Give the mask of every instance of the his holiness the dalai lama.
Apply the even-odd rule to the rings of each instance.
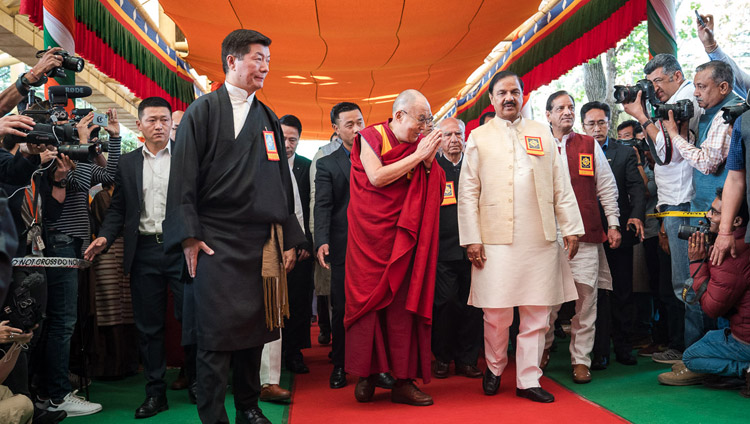
[[[430,342],[435,274],[438,249],[438,231],[439,211],[445,184],[445,174],[440,166],[432,166],[442,133],[437,129],[424,138],[423,133],[432,120],[429,104],[424,96],[416,90],[405,90],[394,101],[392,119],[363,129],[355,140],[351,155],[350,194],[345,286],[346,304],[344,323],[346,331],[345,371],[360,377],[355,389],[355,398],[362,403],[371,400],[374,392],[377,374],[390,370],[397,380],[391,392],[392,402],[421,406],[432,405],[432,398],[417,388],[412,380],[421,375],[426,383],[430,378],[431,349]]]

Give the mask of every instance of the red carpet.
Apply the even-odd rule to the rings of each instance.
[[[417,407],[390,403],[390,391],[377,388],[372,403],[357,403],[353,394],[356,377],[349,376],[349,383],[345,388],[333,390],[328,387],[328,381],[332,367],[327,356],[331,346],[322,347],[316,344],[318,330],[313,328],[313,348],[304,350],[305,360],[310,369],[310,374],[295,376],[292,402],[290,406],[288,424],[389,423],[474,423],[486,421],[497,422],[560,423],[622,423],[627,421],[603,408],[577,395],[547,378],[543,378],[542,386],[557,398],[553,404],[540,404],[515,396],[515,366],[512,362],[504,373],[498,394],[491,397],[484,395],[481,388],[481,380],[452,375],[448,379],[439,380],[433,378],[430,384],[424,385],[418,380],[417,385],[434,398],[435,404],[427,407]]]

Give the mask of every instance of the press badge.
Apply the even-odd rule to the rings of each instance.
[[[275,141],[274,131],[263,131],[264,142],[267,154],[268,161],[278,161],[280,160],[277,147]]]
[[[588,176],[594,176],[593,163],[593,159],[591,154],[579,154],[579,175]]]
[[[528,155],[533,155],[540,156],[544,155],[541,138],[539,137],[525,136],[526,151]]]
[[[456,194],[454,190],[454,181],[447,181],[446,183],[443,200],[440,206],[453,205],[457,203]]]

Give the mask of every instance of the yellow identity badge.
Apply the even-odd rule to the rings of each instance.
[[[588,176],[594,176],[593,161],[593,155],[589,154],[579,154],[579,175]]]
[[[525,136],[526,149],[527,154],[539,156],[545,155],[543,150],[541,137]]]
[[[263,131],[264,142],[268,160],[273,161],[278,161],[280,160],[277,147],[275,141],[275,137],[273,131]]]
[[[454,181],[447,181],[446,183],[442,205],[440,206],[453,205],[457,203],[456,194],[454,188]]]

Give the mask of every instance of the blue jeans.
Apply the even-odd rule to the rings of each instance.
[[[750,365],[750,346],[739,341],[727,329],[709,331],[706,335],[683,352],[683,360],[688,369],[694,372],[715,374],[723,376],[741,377]]]
[[[65,268],[47,268],[47,276],[48,296],[46,325],[48,329],[48,337],[45,349],[46,383],[49,396],[56,404],[73,390],[68,377],[69,372],[70,344],[77,318],[78,270]],[[80,258],[80,253],[82,241],[55,230],[49,230],[47,236],[47,246],[45,254],[50,257],[57,257]]]
[[[678,238],[679,225],[689,225],[690,221],[688,217],[664,217],[664,226],[668,236],[670,251],[672,270],[672,284],[675,295],[681,302],[684,302],[682,298],[682,289],[685,282],[690,276],[688,253],[688,242]],[[688,347],[697,341],[702,337],[704,332],[703,315],[700,305],[696,303],[692,305],[685,304],[684,327],[684,346]],[[679,205],[661,205],[660,211],[690,211],[690,204],[686,202]]]

